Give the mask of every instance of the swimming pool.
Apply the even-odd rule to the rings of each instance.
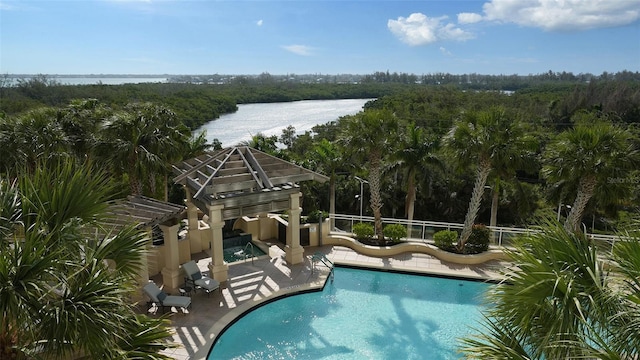
[[[457,348],[457,338],[467,335],[480,318],[482,295],[492,284],[470,281],[347,268],[336,268],[333,282],[328,282],[322,291],[291,296],[271,302],[246,314],[219,336],[209,354],[208,359],[427,359],[458,359]]]

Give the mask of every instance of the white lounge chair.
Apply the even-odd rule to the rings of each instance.
[[[156,306],[161,307],[164,313],[165,307],[170,307],[182,308],[183,311],[189,308],[191,304],[191,298],[186,296],[179,296],[169,295],[162,291],[154,282],[150,282],[143,287],[144,291],[150,299],[148,305],[156,304]]]
[[[185,278],[185,282],[186,286],[193,286],[194,291],[198,288],[202,289],[209,295],[213,290],[219,289],[220,283],[216,280],[209,277],[203,274],[200,270],[195,261],[192,260],[182,265],[182,267],[186,275]]]

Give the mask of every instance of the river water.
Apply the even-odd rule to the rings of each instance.
[[[279,137],[282,133],[282,130],[291,125],[295,128],[296,134],[300,135],[314,126],[336,120],[342,116],[355,114],[362,110],[365,103],[372,99],[348,99],[346,100],[310,100],[280,103],[241,104],[235,113],[227,114],[207,123],[194,132],[198,134],[203,131],[207,131],[207,139],[210,144],[216,138],[221,142],[223,147],[235,146],[244,141],[250,140],[252,136],[261,133],[267,136],[275,135]]]

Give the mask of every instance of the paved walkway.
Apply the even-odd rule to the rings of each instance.
[[[343,264],[463,277],[490,279],[499,279],[498,271],[506,264],[496,261],[478,265],[463,265],[447,263],[429,255],[408,253],[388,258],[380,258],[360,255],[347,247],[305,247],[305,260],[302,264],[288,265],[284,260],[284,255],[271,258],[267,255],[257,259],[229,264],[229,280],[221,285],[221,289],[211,293],[209,297],[203,291],[192,295],[192,306],[188,313],[173,313],[170,317],[174,331],[174,341],[181,346],[163,352],[177,360],[196,359],[205,359],[215,337],[236,317],[268,298],[309,288],[323,286],[329,270],[317,262],[314,269],[311,258],[315,252],[322,252],[334,263]],[[193,256],[200,268],[205,272],[211,259],[202,254]],[[160,285],[161,277],[152,278]]]

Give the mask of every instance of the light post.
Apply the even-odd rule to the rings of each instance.
[[[360,222],[362,222],[363,210],[363,187],[364,183],[368,183],[369,182],[357,176],[353,176],[360,182],[360,193],[359,197],[360,199]]]
[[[561,211],[562,208],[565,207],[569,210],[571,210],[571,205],[567,205],[560,203],[557,210],[557,219],[558,223],[560,221]]]

